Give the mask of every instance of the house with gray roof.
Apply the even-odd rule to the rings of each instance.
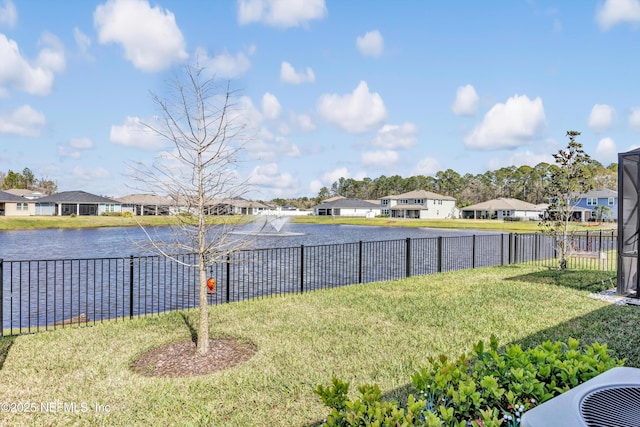
[[[35,204],[35,215],[58,215],[62,216],[67,215],[101,215],[104,213],[121,212],[121,203],[112,199],[96,195],[82,191],[66,191],[57,193],[34,200]]]
[[[321,216],[332,216],[355,217],[374,217],[380,214],[380,207],[379,203],[375,202],[352,198],[339,198],[328,201],[324,201],[313,208],[313,214]]]
[[[29,216],[35,214],[35,203],[31,200],[25,198],[5,191],[0,191],[0,216]]]
[[[120,197],[114,200],[121,203],[121,211],[130,213],[137,216],[146,216],[150,215],[154,216],[161,215],[167,215],[171,214],[171,207],[174,203],[170,198],[159,196],[152,194],[131,194],[126,196]]]
[[[381,214],[396,218],[431,219],[457,218],[459,214],[455,198],[438,194],[424,190],[416,190],[406,193],[381,197],[380,202]]]
[[[528,220],[539,220],[546,210],[546,205],[535,205],[518,199],[508,198],[497,198],[461,208],[462,218],[473,219],[494,219],[503,220],[506,218],[520,218]]]

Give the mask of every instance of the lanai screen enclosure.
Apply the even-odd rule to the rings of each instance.
[[[640,278],[637,274],[640,270],[638,251],[640,224],[639,204],[640,200],[640,148],[624,153],[618,153],[618,260],[617,283],[617,293],[621,295],[636,297],[640,296]]]

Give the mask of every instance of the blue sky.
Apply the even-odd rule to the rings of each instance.
[[[55,180],[60,191],[79,190],[115,197],[133,193],[125,173],[130,162],[148,162],[170,148],[166,143],[140,130],[140,122],[148,122],[158,112],[149,93],[165,94],[167,82],[181,65],[198,59],[221,80],[232,79],[232,87],[238,90],[246,124],[254,136],[245,149],[241,173],[257,186],[253,198],[313,196],[339,178],[428,175],[450,168],[461,174],[476,174],[506,166],[553,162],[552,153],[567,145],[566,130],[577,130],[586,153],[606,166],[617,161],[617,153],[637,148],[640,135],[640,0],[554,1],[533,0],[487,1],[278,0],[162,1],[132,0],[84,1],[0,0],[0,171],[32,169],[36,176]]]

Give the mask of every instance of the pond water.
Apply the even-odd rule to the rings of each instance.
[[[142,249],[139,243],[147,241],[144,232],[139,227],[107,227],[109,228],[21,230],[0,232],[0,258],[8,261],[17,260],[70,259],[87,258],[123,257],[152,253]],[[433,229],[427,228],[361,226],[287,223],[280,233],[261,233],[257,235],[246,234],[239,238],[248,238],[251,247],[255,248],[309,246],[364,241],[375,241],[446,236],[460,236],[476,234],[488,234],[482,231]],[[151,230],[155,236],[168,239],[172,238],[172,231],[170,227],[158,227]],[[493,232],[489,234],[500,234]]]

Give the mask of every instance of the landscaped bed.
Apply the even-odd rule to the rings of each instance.
[[[626,358],[626,366],[640,366],[640,338],[637,333],[640,311],[637,307],[611,305],[588,295],[607,285],[612,272],[584,271],[552,272],[534,267],[518,265],[462,271],[293,295],[211,307],[211,330],[213,338],[235,338],[237,342],[250,344],[256,351],[251,358],[230,368],[202,376],[176,377],[147,376],[134,370],[131,365],[150,350],[172,342],[190,340],[198,311],[174,312],[127,321],[107,322],[90,327],[74,327],[0,341],[0,402],[29,404],[33,412],[0,412],[0,425],[96,425],[150,425],[307,426],[322,421],[329,411],[314,391],[319,384],[329,384],[333,376],[354,385],[350,393],[357,396],[356,385],[377,383],[385,398],[403,400],[412,390],[411,375],[429,364],[428,358],[444,354],[453,359],[471,350],[474,344],[495,335],[500,344],[518,343],[527,348],[548,340],[578,339],[582,344],[606,343],[613,357]]]

